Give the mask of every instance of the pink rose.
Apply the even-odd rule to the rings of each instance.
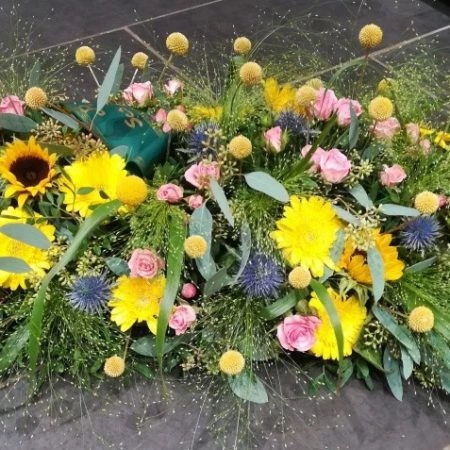
[[[192,165],[189,169],[187,169],[184,175],[185,178],[189,183],[198,188],[207,188],[209,185],[209,180],[212,178],[219,179],[220,175],[220,168],[217,162],[211,162],[201,161],[200,163]]]
[[[197,194],[198,195],[192,195],[187,199],[189,207],[193,209],[197,209],[198,208],[202,205],[203,201],[203,197],[202,196]]]
[[[182,306],[177,306],[175,312],[171,316],[169,320],[169,327],[175,330],[175,334],[178,335],[184,334],[190,326],[196,319],[196,314],[194,310],[191,306],[187,305],[180,305]]]
[[[393,136],[399,132],[401,128],[399,121],[394,117],[392,117],[384,121],[376,122],[375,127],[372,126],[371,129],[375,137],[379,139],[385,139],[389,140],[393,138]]]
[[[166,133],[170,131],[171,131],[171,127],[168,125],[167,120],[167,112],[164,108],[159,108],[154,117],[154,119],[157,123],[159,125],[163,125],[162,130]]]
[[[133,83],[127,88],[123,91],[123,97],[127,103],[132,104],[130,103],[137,102],[140,107],[144,106],[148,100],[152,98],[153,94],[153,88],[151,83],[152,82],[148,81],[144,83]]]
[[[320,160],[327,152],[322,148],[321,147],[317,147],[317,148],[312,156],[310,160],[312,163],[312,165],[311,169],[314,173],[318,171],[320,167]],[[301,149],[301,153],[304,158],[307,155],[313,145],[306,145]]]
[[[161,201],[165,201],[169,203],[177,203],[183,196],[183,188],[177,185],[172,183],[167,184],[163,185],[157,190],[156,195],[157,199]]]
[[[184,299],[185,299],[189,300],[193,298],[197,295],[197,287],[192,283],[186,283],[182,286],[181,295]]]
[[[302,316],[297,314],[286,317],[283,322],[278,325],[277,330],[277,337],[281,345],[284,349],[293,351],[296,350],[305,352],[311,349],[314,345],[316,341],[315,331],[321,323],[320,319],[314,316]]]
[[[323,153],[321,157],[319,163],[321,174],[323,178],[327,181],[331,183],[338,183],[342,181],[348,174],[351,168],[351,164],[347,157],[337,149],[335,148]]]
[[[438,195],[439,207],[441,208],[446,206],[447,204],[447,197],[445,195],[441,194]]]
[[[179,80],[173,79],[169,80],[167,84],[165,84],[163,88],[165,93],[169,96],[173,96],[178,90],[182,88],[182,84]]]
[[[431,149],[431,143],[429,139],[422,139],[424,140],[420,140],[419,145],[424,155],[428,155],[430,153]]]
[[[138,249],[140,248],[134,250],[129,261],[128,262],[128,266],[130,270],[130,275],[133,277],[140,277],[150,279],[154,277],[158,272],[164,268],[164,262],[157,254],[152,251],[148,249]]]
[[[356,116],[360,116],[362,113],[362,109],[361,105],[358,101],[347,98],[342,98],[337,101],[336,106],[337,118],[339,126],[349,126],[351,122],[351,118],[350,103],[353,107],[353,110]]]
[[[283,132],[280,126],[276,126],[266,131],[264,134],[265,141],[267,149],[275,153],[279,153],[282,149],[282,136]]]
[[[0,103],[0,113],[6,113],[18,115],[23,116],[24,112],[23,106],[25,102],[21,101],[16,95],[10,95],[3,98]]]
[[[382,184],[387,187],[392,187],[398,184],[404,180],[407,176],[405,172],[401,166],[397,164],[390,167],[386,165],[383,165],[383,170],[380,174],[380,180]]]
[[[420,128],[418,124],[412,123],[408,123],[406,126],[406,132],[411,144],[414,144],[418,143],[419,138],[420,134]]]
[[[317,119],[321,120],[325,120],[329,119],[334,112],[335,112],[338,100],[333,90],[330,89],[320,88],[316,97],[313,107],[314,114]]]

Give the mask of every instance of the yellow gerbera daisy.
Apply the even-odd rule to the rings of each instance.
[[[18,258],[24,261],[31,267],[32,271],[25,273],[12,273],[0,270],[0,287],[16,290],[19,286],[26,290],[28,280],[42,279],[47,271],[51,267],[48,251],[31,246],[2,234],[0,234],[0,257],[13,257]],[[1,212],[0,217],[0,227],[7,224],[26,223],[31,217],[26,211],[20,208],[15,208],[11,206]],[[50,241],[54,241],[55,227],[44,220],[34,223],[35,227],[45,234]],[[41,218],[42,216],[35,214],[34,219]]]
[[[29,196],[35,197],[36,195],[45,193],[46,189],[52,186],[52,179],[55,175],[55,163],[57,158],[56,154],[49,154],[47,149],[43,149],[40,145],[36,144],[35,137],[30,137],[27,142],[16,139],[13,143],[7,143],[6,148],[0,159],[0,175],[9,183],[5,190],[5,198],[17,196],[18,206],[22,207]]]
[[[125,331],[132,327],[135,322],[146,322],[151,332],[156,335],[157,327],[157,322],[160,309],[159,304],[164,292],[166,280],[164,276],[161,275],[151,279],[123,276],[118,279],[117,284],[112,293],[112,298],[108,304],[112,309],[111,314],[111,320],[119,326],[121,331]]]
[[[288,83],[280,87],[276,79],[270,78],[264,81],[264,91],[265,99],[267,104],[273,112],[278,113],[284,110],[291,108],[295,97],[295,89]]]
[[[352,352],[352,348],[357,342],[365,320],[367,315],[366,309],[354,295],[348,298],[342,297],[336,292],[332,288],[328,288],[327,291],[335,307],[340,320],[344,339],[344,346],[343,350],[344,356],[349,356]],[[313,291],[311,300],[309,302],[309,307],[314,309],[321,321],[321,323],[315,332],[316,336],[316,342],[311,350],[314,355],[326,359],[338,360],[338,350],[336,338],[332,324],[328,314],[322,303]]]
[[[384,274],[385,280],[390,281],[398,280],[403,275],[403,271],[405,266],[404,262],[398,259],[398,252],[396,247],[390,245],[392,240],[392,234],[381,234],[379,229],[375,229],[374,234],[375,244],[382,257],[384,264]],[[348,239],[342,256],[339,265],[342,269],[346,270],[354,280],[364,284],[372,284],[372,280],[367,261],[367,256],[365,252],[356,251],[352,243],[351,239]]]
[[[196,105],[189,111],[189,115],[193,123],[198,123],[207,120],[211,120],[220,121],[223,111],[223,107],[219,106],[214,107],[212,106]]]
[[[85,159],[75,161],[70,165],[65,167],[65,171],[70,179],[63,177],[60,183],[60,190],[65,194],[64,201],[67,211],[72,211],[77,212],[83,217],[90,215],[92,211],[91,207],[97,205],[104,203],[117,198],[117,186],[127,175],[125,168],[125,160],[117,154],[111,155],[105,151],[103,152],[95,152],[91,154]]]
[[[292,267],[301,265],[311,271],[313,275],[319,277],[323,275],[325,265],[334,269],[334,264],[329,254],[336,237],[337,232],[340,228],[340,223],[332,207],[331,203],[320,197],[301,198],[297,196],[291,196],[289,205],[284,207],[284,217],[276,222],[277,229],[270,234],[271,238],[275,240],[278,248],[282,250],[284,257]]]

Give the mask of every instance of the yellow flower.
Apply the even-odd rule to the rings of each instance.
[[[94,51],[91,47],[87,46],[82,46],[78,48],[77,49],[75,55],[75,59],[78,64],[82,66],[88,66],[94,63],[96,58],[95,52]]]
[[[50,260],[48,251],[31,246],[2,234],[0,240],[0,257],[12,257],[21,259],[31,267],[32,271],[27,273],[12,273],[0,270],[0,286],[7,289],[16,290],[19,286],[26,290],[27,282],[31,280],[41,279],[45,276],[46,270],[50,269]],[[0,217],[0,227],[7,224],[28,223],[31,217],[26,211],[20,208],[14,208],[10,206],[1,212]],[[55,227],[46,221],[35,222],[34,226],[43,233],[52,242],[55,236]],[[33,218],[38,219],[43,217],[35,213]]]
[[[179,110],[175,109],[168,112],[167,117],[167,123],[174,131],[181,132],[186,130],[188,126],[189,122],[187,117],[185,113]]]
[[[206,241],[202,236],[198,235],[189,236],[185,241],[184,245],[184,249],[186,253],[189,257],[194,259],[199,258],[205,255],[206,251],[207,251],[208,245]]]
[[[264,89],[265,99],[267,104],[273,112],[277,113],[277,114],[284,110],[290,109],[293,105],[293,101],[295,97],[295,89],[289,84],[285,84],[280,88],[277,81],[273,78],[270,78],[264,81]]]
[[[376,247],[382,257],[384,265],[384,277],[386,281],[395,281],[402,277],[405,265],[404,262],[398,259],[398,252],[396,247],[390,245],[392,240],[392,234],[387,233],[381,234],[379,229],[375,229],[373,233]],[[348,272],[351,277],[357,282],[370,285],[372,283],[372,279],[367,262],[367,256],[365,252],[357,251],[353,245],[352,240],[348,239],[345,245],[344,251],[339,264],[340,267]]]
[[[317,78],[313,78],[305,83],[306,85],[318,90],[324,86],[324,85],[321,79]]]
[[[190,111],[190,116],[195,124],[196,123],[211,120],[218,122],[221,119],[223,111],[223,107],[219,106],[212,107],[214,106],[195,105]]]
[[[369,116],[376,121],[384,121],[388,119],[392,116],[394,108],[391,100],[386,97],[381,96],[377,96],[377,97],[370,101],[368,109]]]
[[[340,223],[330,202],[320,197],[312,197],[308,198],[295,196],[290,196],[290,205],[284,207],[284,217],[276,222],[277,229],[270,234],[271,238],[275,240],[278,248],[282,250],[284,257],[291,266],[301,265],[311,271],[314,276],[323,276],[324,266],[335,268],[330,253],[337,233],[340,228]]]
[[[244,37],[238,37],[234,42],[233,46],[234,50],[237,54],[242,55],[246,54],[250,52],[252,46],[251,42],[248,38]]]
[[[229,350],[223,354],[220,358],[219,363],[220,370],[224,373],[228,375],[236,375],[240,373],[244,369],[245,365],[245,360],[242,354],[238,351],[233,350]]]
[[[439,131],[436,135],[435,140],[434,138],[434,143],[439,146],[445,150],[449,150],[449,146],[446,144],[450,143],[450,133],[446,133],[442,131]]]
[[[137,69],[144,70],[147,64],[148,60],[148,55],[142,52],[138,52],[133,55],[133,56],[131,60],[131,63],[133,67]]]
[[[116,287],[112,290],[112,298],[107,305],[112,308],[111,313],[111,320],[117,324],[123,332],[131,328],[135,322],[146,322],[151,332],[156,335],[157,327],[157,322],[160,309],[160,301],[163,297],[166,281],[162,274],[151,279],[123,276],[118,279]]]
[[[239,160],[248,157],[252,152],[252,144],[250,140],[246,137],[242,135],[238,135],[231,140],[228,145],[228,149],[230,154],[235,158]]]
[[[248,86],[258,85],[262,80],[262,69],[260,65],[255,62],[246,62],[241,66],[239,74],[241,79],[242,83]]]
[[[438,195],[428,191],[424,191],[416,195],[414,203],[415,208],[421,213],[425,215],[430,215],[437,211],[439,207],[439,199]]]
[[[372,49],[376,47],[381,43],[383,35],[382,29],[378,26],[374,24],[369,24],[361,28],[359,35],[359,41],[362,47],[368,50]]]
[[[95,152],[89,155],[86,159],[74,161],[71,165],[65,167],[65,171],[69,177],[69,179],[63,176],[60,182],[60,191],[65,194],[64,201],[67,211],[73,212],[77,212],[83,217],[89,216],[92,212],[91,206],[96,206],[117,198],[117,187],[127,175],[125,168],[125,160],[120,156],[116,154],[112,155],[106,152]]]
[[[288,278],[289,284],[296,289],[302,289],[307,287],[310,283],[312,278],[309,270],[301,266],[293,267],[293,270],[289,273]]]
[[[342,297],[336,292],[332,288],[328,288],[327,291],[334,305],[340,320],[344,338],[343,355],[347,356],[351,355],[353,346],[356,344],[365,321],[367,314],[366,308],[362,306],[358,298],[352,295],[348,298]],[[316,336],[316,342],[311,350],[313,354],[326,360],[331,359],[338,360],[338,350],[336,338],[330,318],[325,308],[314,291],[308,306],[316,311],[321,323],[315,332]]]
[[[49,154],[47,149],[44,149],[35,142],[35,138],[32,135],[27,142],[16,139],[13,143],[7,143],[5,150],[0,158],[0,176],[4,178],[8,183],[4,193],[5,197],[8,198],[18,196],[18,207],[23,206],[28,197],[34,197],[40,194],[44,194],[47,188],[52,187],[52,180],[55,175],[55,163],[57,158],[56,154]]]
[[[295,95],[295,100],[297,104],[304,108],[309,108],[314,102],[317,96],[317,91],[313,87],[306,85],[302,85],[297,91]]]
[[[115,355],[113,356],[108,358],[105,362],[104,367],[104,371],[107,376],[114,378],[116,378],[120,376],[124,373],[125,367],[125,362],[123,358],[119,356]]]
[[[126,205],[133,207],[139,205],[145,201],[148,195],[148,189],[145,181],[141,178],[135,175],[131,175],[120,179],[117,185],[116,193],[117,197],[120,201]]]
[[[184,55],[188,52],[189,48],[189,42],[187,38],[184,34],[177,32],[169,34],[166,40],[166,46],[169,51],[174,54],[180,56]]]
[[[409,328],[415,332],[419,333],[423,333],[428,332],[432,330],[434,325],[434,315],[432,311],[428,307],[422,306],[418,306],[413,309],[410,313],[408,317],[408,324]]]
[[[42,108],[46,106],[48,100],[47,95],[44,90],[38,87],[31,87],[26,91],[24,99],[27,106],[34,110]]]

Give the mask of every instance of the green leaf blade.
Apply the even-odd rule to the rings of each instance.
[[[271,304],[266,306],[262,308],[261,313],[262,317],[266,320],[272,320],[284,314],[292,309],[297,304],[297,299],[294,291],[290,291],[287,295]]]
[[[210,181],[209,186],[216,202],[221,210],[224,216],[232,228],[234,226],[234,218],[230,209],[228,201],[224,192],[222,188],[219,184],[215,178],[211,178]]]
[[[64,125],[73,130],[76,130],[80,128],[80,125],[77,120],[76,120],[72,117],[59,111],[54,110],[50,108],[42,108],[43,111],[49,116],[60,122]]]
[[[121,56],[121,47],[119,47],[114,56],[106,74],[103,82],[99,89],[97,99],[97,105],[96,110],[97,114],[101,111],[108,101],[114,85],[119,67]]]
[[[31,119],[27,117],[9,113],[0,113],[0,129],[4,129],[15,132],[22,133],[28,133],[37,127],[37,123]]]

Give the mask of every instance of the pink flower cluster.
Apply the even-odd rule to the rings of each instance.
[[[316,337],[315,332],[321,323],[320,319],[315,316],[304,316],[297,314],[286,317],[283,322],[278,325],[277,330],[277,337],[282,347],[287,350],[293,351],[295,350],[304,352],[310,350],[314,345],[316,341]]]
[[[276,126],[268,130],[264,133],[264,136],[266,147],[270,152],[276,153],[280,153],[284,148],[287,140],[280,126]]]
[[[24,114],[24,108],[23,110],[24,101],[20,100],[16,95],[10,95],[3,98],[0,103],[0,113],[5,113],[23,116]]]
[[[129,268],[131,277],[140,277],[148,279],[154,278],[158,272],[164,269],[164,262],[161,257],[151,250],[149,249],[138,249],[140,248],[134,250],[128,263]]]
[[[418,124],[414,123],[408,123],[406,126],[406,132],[409,140],[411,144],[419,145],[420,148],[425,155],[429,154],[431,150],[431,142],[427,139],[420,139],[420,128]]]
[[[320,88],[312,108],[312,112],[315,118],[319,120],[327,120],[335,113],[336,113],[339,126],[349,126],[351,122],[351,106],[356,116],[360,116],[362,113],[362,109],[361,105],[358,101],[347,98],[342,98],[338,100],[333,90],[324,88]]]
[[[169,327],[172,328],[177,336],[185,333],[187,330],[196,319],[196,315],[195,311],[190,305],[186,305],[175,306],[175,310],[172,314],[169,319]]]
[[[123,91],[123,97],[125,101],[129,104],[137,103],[141,107],[145,106],[148,101],[152,98],[154,94],[153,87],[150,81],[142,83],[133,83]]]
[[[183,192],[184,192],[183,188],[177,185],[172,183],[162,185],[157,191],[156,194],[157,199],[161,201],[165,201],[169,203],[176,203],[183,198]]]
[[[401,166],[397,164],[390,167],[386,165],[383,165],[383,170],[380,174],[380,180],[381,184],[389,188],[393,187],[397,185],[405,179],[407,175]]]
[[[205,189],[209,187],[210,178],[219,179],[220,175],[220,168],[218,163],[214,161],[210,162],[202,161],[201,162],[193,165],[187,169],[184,175],[185,179],[192,185],[196,187],[201,189]]]

